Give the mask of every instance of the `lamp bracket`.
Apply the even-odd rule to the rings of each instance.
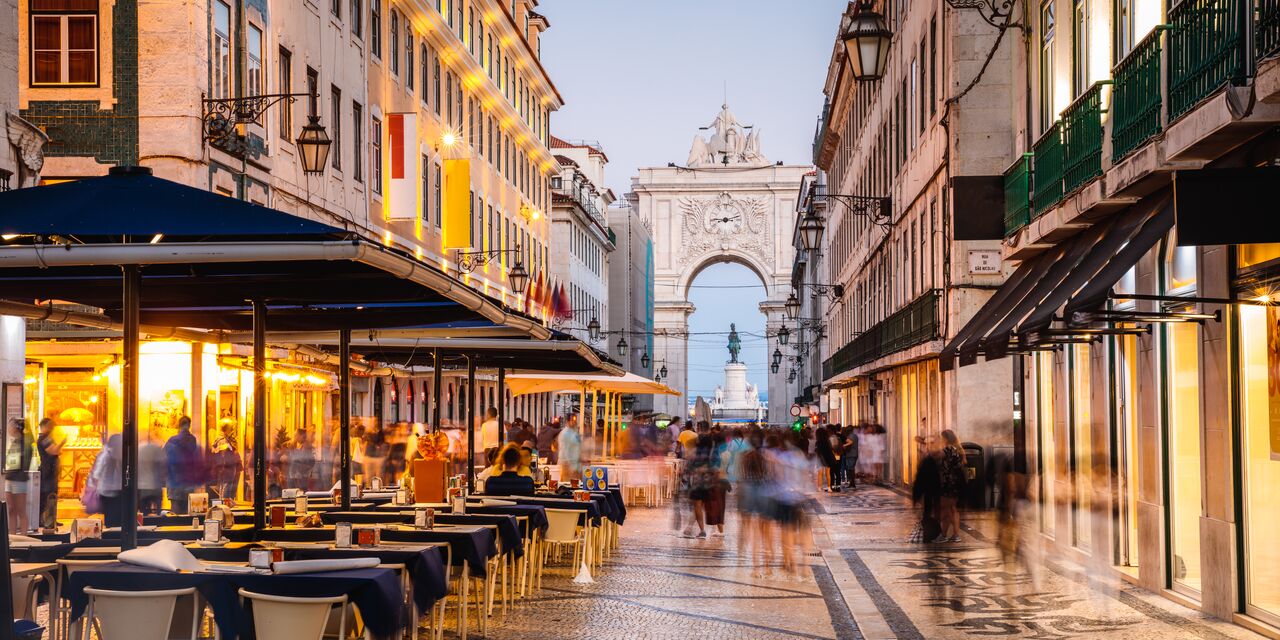
[[[455,259],[458,265],[459,272],[464,274],[473,272],[476,269],[487,265],[500,256],[506,254],[513,254],[520,255],[521,250],[518,245],[512,249],[499,249],[483,251],[467,251],[459,250],[455,255]]]
[[[798,286],[812,288],[814,297],[821,296],[825,296],[834,302],[842,298],[845,290],[844,285],[840,284],[824,284],[802,283]]]
[[[238,130],[240,125],[253,123],[262,126],[261,118],[267,110],[278,103],[285,102],[292,106],[300,97],[318,100],[318,95],[306,93],[276,93],[230,98],[213,99],[202,96],[202,129],[203,141],[230,152],[259,157],[265,148],[261,140],[255,136],[248,136]],[[257,140],[257,144],[252,143],[253,138]]]
[[[826,206],[828,199],[833,199],[845,205],[849,214],[867,217],[872,224],[883,227],[891,226],[892,216],[892,203],[891,198],[845,194],[834,194],[826,192],[826,184],[815,184],[812,190],[812,201],[815,206]]]
[[[1022,24],[1012,21],[1012,14],[1017,0],[946,0],[948,5],[954,9],[963,10],[976,10],[981,18],[991,26],[1002,29],[1010,27],[1017,27],[1025,31]]]

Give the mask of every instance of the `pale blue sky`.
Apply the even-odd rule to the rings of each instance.
[[[811,163],[811,143],[823,99],[821,90],[845,0],[542,0],[537,10],[552,23],[542,42],[543,61],[567,105],[552,116],[552,134],[562,138],[600,141],[608,157],[607,184],[622,199],[638,167],[685,163],[694,133],[714,119],[727,92],[729,106],[744,124],[752,124],[762,136],[762,152],[771,160],[794,164]],[[767,353],[763,337],[764,319],[756,307],[765,294],[758,278],[744,267],[722,263],[705,269],[695,282],[689,299],[698,309],[689,323],[691,332],[727,332],[730,322],[737,322],[751,381],[767,392]],[[723,365],[727,360],[726,335],[693,335],[690,344],[690,396],[709,395],[723,377]]]

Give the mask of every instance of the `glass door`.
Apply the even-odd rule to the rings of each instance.
[[[1275,545],[1275,533],[1280,530],[1280,465],[1280,311],[1276,307],[1240,306],[1241,443],[1243,499],[1245,596],[1248,613],[1274,624],[1280,623],[1280,582],[1275,574],[1280,565],[1280,546]]]
[[[1137,336],[1118,336],[1113,339],[1112,382],[1113,411],[1111,427],[1112,444],[1113,490],[1118,497],[1113,506],[1115,548],[1114,563],[1123,567],[1138,567],[1139,555],[1137,528],[1138,471],[1137,372]]]
[[[1201,586],[1200,521],[1202,513],[1201,433],[1199,408],[1200,382],[1198,346],[1200,329],[1194,323],[1173,323],[1166,326],[1164,332],[1164,420],[1167,436],[1167,465],[1169,549],[1170,582],[1176,590],[1189,592],[1198,597]]]

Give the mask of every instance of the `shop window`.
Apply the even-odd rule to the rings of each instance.
[[[98,0],[31,0],[30,58],[32,86],[96,85],[98,81]]]
[[[1136,336],[1119,336],[1114,339],[1113,381],[1114,411],[1112,423],[1113,446],[1117,466],[1115,480],[1119,496],[1115,530],[1116,548],[1113,561],[1118,565],[1126,567],[1139,567],[1140,550],[1138,544],[1137,519],[1138,485],[1138,464],[1137,363],[1138,352]]]
[[[1198,592],[1201,586],[1200,539],[1200,520],[1202,513],[1201,431],[1199,405],[1200,389],[1198,325],[1189,323],[1174,323],[1164,328],[1164,358],[1165,426],[1168,436],[1167,466],[1169,494],[1168,525],[1169,529],[1170,577],[1173,585]]]
[[[1242,269],[1253,267],[1280,260],[1280,243],[1261,243],[1257,244],[1246,244],[1237,246],[1237,266]]]
[[[1071,459],[1073,502],[1073,543],[1076,547],[1087,550],[1091,547],[1092,481],[1092,463],[1090,363],[1090,350],[1088,345],[1071,345],[1068,362],[1071,381],[1070,405],[1071,411]]]
[[[1178,295],[1194,293],[1196,286],[1196,272],[1198,252],[1198,248],[1193,246],[1176,246],[1172,236],[1167,243],[1166,254],[1166,278],[1165,287],[1167,295]]]
[[[1280,565],[1280,546],[1275,545],[1275,532],[1280,529],[1280,493],[1274,489],[1280,486],[1280,390],[1280,319],[1280,312],[1274,307],[1240,306],[1241,409],[1241,451],[1244,529],[1245,601],[1249,613],[1266,619],[1273,624],[1280,622],[1280,582],[1274,570]]]
[[[1055,533],[1055,514],[1056,448],[1054,437],[1054,427],[1055,415],[1054,352],[1041,352],[1036,355],[1037,425],[1036,434],[1037,455],[1039,482],[1040,528],[1043,533],[1050,535]]]

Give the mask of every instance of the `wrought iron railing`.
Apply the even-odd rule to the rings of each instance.
[[[941,326],[939,316],[941,290],[932,288],[906,306],[875,325],[842,347],[823,363],[823,375],[826,379],[889,355],[940,337]]]
[[[1034,190],[1032,199],[1033,215],[1039,216],[1060,201],[1064,193],[1062,180],[1063,170],[1062,126],[1060,121],[1056,121],[1035,143],[1032,148],[1034,177],[1033,184]]]
[[[1165,27],[1159,26],[1146,36],[1113,69],[1113,88],[1111,104],[1112,130],[1112,164],[1118,162],[1162,130],[1161,114],[1162,98],[1161,75],[1161,38]]]
[[[1268,57],[1280,51],[1280,0],[1256,0],[1255,21],[1254,25],[1255,33],[1254,42],[1256,59],[1262,59]]]
[[[1033,153],[1024,153],[1004,172],[1005,224],[1005,236],[1009,237],[1030,223],[1032,167]]]
[[[1167,12],[1171,25],[1169,45],[1169,120],[1173,121],[1190,110],[1203,99],[1227,83],[1242,84],[1246,74],[1244,53],[1241,43],[1246,22],[1246,0],[1183,0]]]
[[[1069,194],[1090,180],[1102,174],[1102,165],[1101,161],[1103,136],[1102,114],[1106,112],[1103,102],[1104,87],[1110,85],[1111,81],[1099,81],[1089,88],[1062,112],[1062,142],[1064,163],[1063,174],[1063,192]]]

